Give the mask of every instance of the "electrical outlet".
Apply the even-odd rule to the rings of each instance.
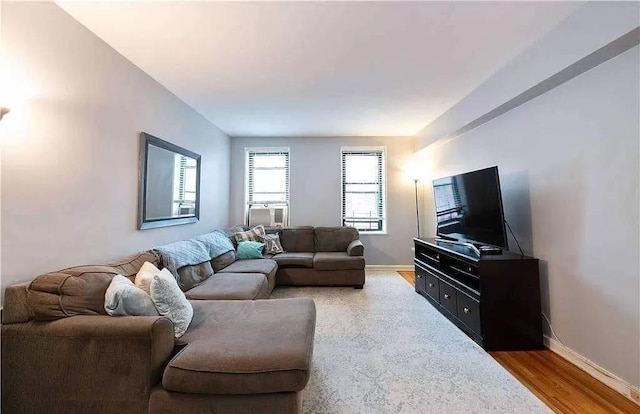
[[[640,404],[640,390],[633,388],[631,388],[630,391],[630,395],[632,400],[639,404]]]

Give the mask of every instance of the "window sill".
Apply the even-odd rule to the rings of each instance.
[[[389,234],[385,231],[366,232],[359,231],[359,235],[361,236],[366,235],[386,235]]]

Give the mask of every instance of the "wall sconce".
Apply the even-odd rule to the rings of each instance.
[[[11,66],[8,58],[4,50],[0,49],[0,121],[8,113],[12,110],[18,110],[30,99],[34,96],[34,91],[31,86],[30,82],[26,82],[23,71],[18,70],[18,67]]]
[[[10,110],[9,108],[1,107],[0,108],[0,120],[2,120],[3,116],[9,112]]]

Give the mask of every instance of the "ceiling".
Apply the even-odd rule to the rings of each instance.
[[[231,136],[412,136],[468,94],[495,72],[582,4],[573,2],[194,2],[139,1],[99,2],[57,1],[59,5],[95,34]]]

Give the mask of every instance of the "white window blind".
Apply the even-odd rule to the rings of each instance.
[[[247,183],[246,200],[247,204],[285,205],[289,205],[289,149],[273,150],[253,150],[249,149],[246,153],[247,171]]]
[[[342,149],[341,161],[342,191],[342,217],[343,225],[356,227],[360,232],[381,232],[386,230],[385,207],[385,152],[383,148],[377,149],[359,149]]]

